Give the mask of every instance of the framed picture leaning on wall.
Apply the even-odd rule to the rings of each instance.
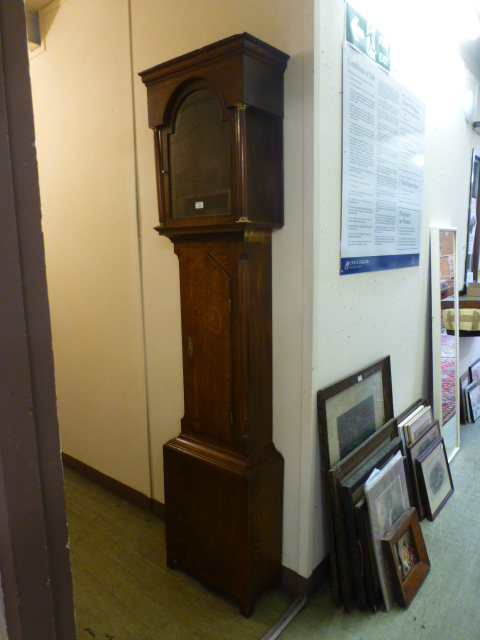
[[[428,518],[433,521],[453,493],[454,489],[443,438],[439,437],[417,458],[416,462],[419,481],[423,500]]]

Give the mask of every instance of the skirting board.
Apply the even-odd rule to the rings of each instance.
[[[124,499],[151,513],[164,520],[165,509],[164,504],[147,496],[76,459],[65,453],[62,453],[63,462],[64,466]],[[296,596],[310,598],[315,591],[321,586],[328,576],[330,564],[330,554],[316,567],[309,579],[288,568],[282,566],[282,587]]]
[[[64,466],[124,499],[151,513],[164,520],[164,505],[160,502],[149,497],[136,490],[74,458],[63,452],[62,457]]]
[[[282,566],[282,587],[293,594],[298,597],[306,597],[308,600],[314,594],[327,579],[330,571],[330,554],[328,554],[314,570],[309,578],[301,577],[297,572]]]

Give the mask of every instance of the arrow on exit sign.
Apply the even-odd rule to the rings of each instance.
[[[377,30],[373,24],[368,21],[352,7],[347,2],[346,7],[346,41],[359,51],[374,61],[388,72],[390,72],[390,42]]]

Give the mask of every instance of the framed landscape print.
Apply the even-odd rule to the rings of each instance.
[[[332,590],[335,603],[339,605],[341,601],[341,591],[340,587],[329,472],[331,468],[349,455],[393,417],[393,405],[391,379],[390,357],[389,356],[317,392],[317,404],[319,435],[328,525],[331,556]]]
[[[408,508],[382,539],[382,549],[390,576],[397,602],[401,607],[408,607],[423,583],[430,570],[430,562],[419,522],[417,513],[415,508]]]
[[[416,463],[422,495],[428,518],[433,521],[452,494],[454,489],[443,438],[439,437],[417,459]]]

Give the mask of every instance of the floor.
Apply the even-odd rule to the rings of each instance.
[[[105,640],[216,639],[245,640],[262,637],[291,604],[293,598],[279,587],[268,591],[257,603],[250,620],[242,618],[235,603],[223,595],[205,587],[181,569],[167,570],[165,563],[164,526],[162,522],[93,484],[66,470],[65,477],[78,635],[78,640],[101,639]],[[295,639],[396,640],[417,638],[423,640],[478,640],[480,636],[480,464],[480,424],[461,427],[461,449],[451,466],[455,491],[434,522],[423,521],[422,528],[431,563],[431,572],[409,608],[405,611],[396,606],[388,613],[381,611],[374,615],[357,611],[348,615],[333,605],[328,583],[319,591],[280,636],[282,640]]]

